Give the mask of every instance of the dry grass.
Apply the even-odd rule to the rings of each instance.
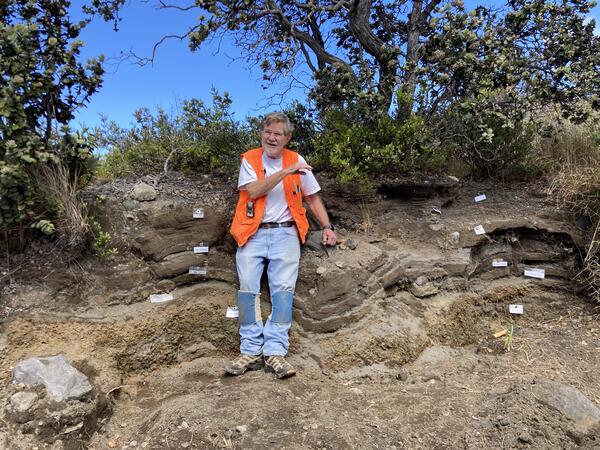
[[[89,230],[89,226],[87,222],[83,204],[77,195],[77,187],[71,180],[71,176],[68,168],[62,164],[52,164],[41,167],[38,174],[40,183],[47,191],[50,195],[59,205],[59,217],[55,225],[59,243],[73,249],[84,247]],[[78,179],[75,175],[74,180]]]
[[[600,303],[600,160],[600,129],[594,129],[594,122],[582,125],[567,124],[562,126],[562,131],[553,141],[550,147],[550,139],[546,139],[545,155],[550,158],[553,168],[549,190],[550,195],[555,198],[559,205],[570,209],[588,217],[593,225],[589,229],[588,246],[584,260],[583,268],[578,276],[579,280],[587,286],[590,296]]]

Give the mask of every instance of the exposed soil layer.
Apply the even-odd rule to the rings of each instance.
[[[237,355],[237,321],[225,317],[225,309],[236,301],[234,245],[226,233],[234,191],[224,180],[174,178],[157,184],[158,198],[151,202],[137,202],[127,196],[134,183],[124,181],[95,187],[88,195],[91,202],[99,193],[109,198],[95,212],[115,237],[121,253],[109,260],[71,255],[46,243],[4,262],[1,291],[0,378],[3,401],[0,426],[0,449],[61,448],[321,448],[600,448],[600,420],[583,422],[545,400],[540,392],[554,381],[577,389],[598,407],[600,401],[597,369],[600,365],[600,308],[579,297],[572,279],[579,267],[581,235],[568,213],[555,209],[535,186],[501,187],[459,183],[450,179],[421,182],[387,181],[375,196],[356,198],[324,179],[325,199],[344,243],[326,252],[318,245],[318,232],[304,250],[296,296],[289,359],[300,374],[283,382],[260,370],[237,377],[224,376],[222,362]],[[11,385],[11,368],[22,358],[62,353],[91,379],[100,403],[81,427],[65,413],[62,421],[43,429],[39,415],[13,420],[8,398],[23,387]],[[161,304],[148,303],[149,294],[170,292],[175,300]],[[523,277],[526,268],[544,269],[544,279]],[[206,221],[191,220],[191,209],[204,206]],[[208,255],[196,255],[190,250],[201,241],[210,248]],[[207,275],[189,275],[189,265],[207,267]],[[261,297],[264,318],[270,311],[266,286]],[[509,314],[510,304],[523,305],[524,315]],[[485,192],[489,200],[476,204],[472,197]],[[472,228],[482,224],[487,234],[478,236]],[[507,261],[507,267],[493,267],[493,260]],[[81,403],[70,408],[89,408],[91,404]]]

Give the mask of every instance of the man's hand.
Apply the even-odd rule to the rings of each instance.
[[[322,243],[327,246],[333,246],[335,245],[337,241],[337,237],[334,231],[326,228],[327,229],[323,229],[322,238]]]
[[[296,173],[304,174],[303,170],[307,170],[312,171],[312,167],[309,165],[305,163],[298,162],[290,166],[285,169],[285,175],[288,175]]]

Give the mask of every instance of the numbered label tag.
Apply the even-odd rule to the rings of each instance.
[[[524,270],[524,274],[526,277],[530,277],[534,278],[543,279],[545,278],[545,269],[531,268],[533,269],[526,269]]]
[[[487,198],[485,194],[481,194],[474,197],[475,202],[481,202],[486,200]]]
[[[151,295],[150,295],[149,299],[151,303],[161,303],[165,302],[172,301],[174,298],[172,294],[153,294]]]
[[[238,318],[239,316],[239,311],[237,307],[233,307],[229,306],[228,308],[227,306],[226,317],[229,318]]]
[[[208,246],[200,245],[198,246],[194,246],[193,251],[193,253],[197,254],[204,253],[208,253],[209,249],[209,247]]]
[[[206,275],[207,273],[207,267],[191,266],[189,269],[188,273],[194,275]]]
[[[517,314],[522,315],[523,313],[523,305],[519,304],[510,304],[509,307],[509,312],[512,314]]]
[[[204,218],[204,209],[202,208],[194,208],[193,211],[193,218],[195,219],[199,219]]]
[[[493,259],[492,263],[492,267],[506,267],[508,266],[508,262],[503,260],[504,259]]]
[[[485,234],[485,231],[482,225],[476,225],[478,226],[474,227],[474,231],[476,235],[481,235]]]

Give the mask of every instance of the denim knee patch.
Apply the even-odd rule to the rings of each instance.
[[[294,293],[287,291],[280,291],[273,294],[272,299],[272,304],[271,321],[274,323],[286,324],[291,323],[292,319],[292,309],[293,297]]]
[[[238,291],[237,301],[239,312],[239,322],[241,325],[245,325],[254,323],[261,319],[259,310],[260,304],[259,295],[252,292],[244,291]]]

